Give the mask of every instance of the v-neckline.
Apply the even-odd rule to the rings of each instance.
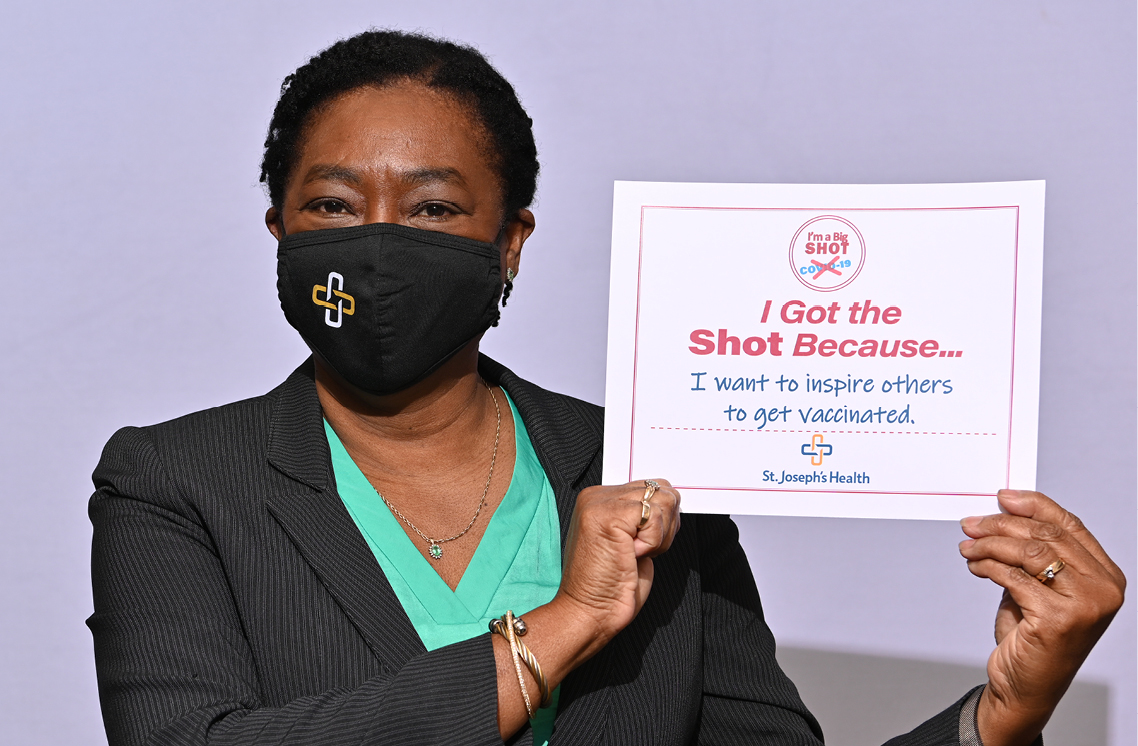
[[[501,502],[490,516],[486,529],[457,586],[453,591],[414,544],[409,536],[348,453],[330,424],[324,421],[337,481],[337,490],[374,550],[378,549],[429,614],[440,624],[455,624],[477,622],[483,618],[497,590],[514,561],[536,512],[538,501],[527,498],[517,486],[531,481],[524,477],[542,475],[540,462],[527,457],[532,451],[516,447],[510,484]],[[514,402],[506,395],[514,421],[515,444],[525,431]],[[523,479],[518,479],[520,470],[524,470]]]

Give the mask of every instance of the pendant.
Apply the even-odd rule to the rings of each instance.
[[[432,542],[429,548],[429,554],[434,560],[438,560],[442,557],[443,553],[441,546],[436,542]]]

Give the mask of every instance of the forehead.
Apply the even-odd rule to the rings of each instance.
[[[358,88],[334,98],[312,114],[304,129],[294,173],[301,173],[313,163],[333,163],[368,170],[456,169],[469,179],[488,178],[497,183],[497,175],[489,135],[476,113],[452,94],[408,79],[384,86]]]

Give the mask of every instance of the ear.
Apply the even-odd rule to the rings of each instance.
[[[535,229],[535,219],[532,211],[522,208],[510,217],[503,228],[498,243],[502,256],[501,261],[502,265],[503,279],[507,269],[512,269],[515,276],[518,274],[522,249],[526,241]]]
[[[270,207],[266,212],[264,220],[267,228],[274,237],[279,241],[283,238],[285,234],[282,217],[280,211],[275,207]]]

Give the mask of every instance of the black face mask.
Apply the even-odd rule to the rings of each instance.
[[[437,232],[385,223],[311,231],[286,236],[278,245],[278,293],[285,316],[310,347],[349,383],[367,392],[380,395],[394,393],[423,380],[484,331],[497,323],[502,285],[499,249],[493,244]]]

